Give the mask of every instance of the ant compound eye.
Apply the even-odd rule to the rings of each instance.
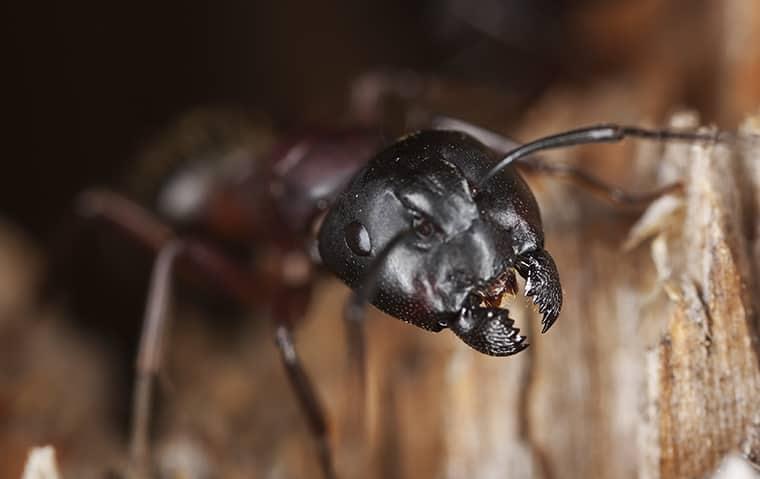
[[[422,217],[415,217],[412,222],[412,226],[418,235],[422,238],[428,238],[432,236],[435,231],[434,225],[428,220]]]
[[[358,220],[347,224],[344,230],[346,243],[353,253],[359,256],[369,256],[372,248],[371,240],[367,230]]]

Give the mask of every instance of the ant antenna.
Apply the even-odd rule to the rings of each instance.
[[[414,229],[406,229],[395,235],[380,251],[359,280],[357,287],[348,300],[345,306],[344,313],[345,323],[347,330],[349,365],[351,369],[349,375],[353,380],[358,388],[359,399],[353,402],[359,408],[357,412],[363,418],[365,403],[364,395],[366,386],[366,351],[363,330],[363,322],[366,304],[370,301],[376,289],[381,268],[386,262],[390,254],[395,248],[404,243],[414,234]]]
[[[361,315],[364,307],[370,300],[374,292],[377,285],[378,276],[380,269],[384,264],[390,253],[414,233],[414,229],[406,229],[395,235],[383,248],[376,257],[360,280],[359,284],[346,306],[348,316]]]
[[[510,164],[524,157],[543,150],[563,148],[578,145],[596,143],[614,143],[630,137],[654,140],[699,141],[724,141],[728,139],[728,134],[719,132],[708,133],[681,132],[669,130],[653,130],[613,124],[602,124],[573,130],[541,138],[525,144],[512,150],[485,175],[479,183],[481,187],[494,177],[497,173]]]
[[[376,288],[381,267],[384,265],[388,257],[393,250],[408,239],[414,233],[414,229],[407,229],[395,235],[381,250],[360,279],[355,291],[350,297],[345,305],[344,314],[349,326],[349,343],[353,350],[350,354],[356,359],[362,361],[364,355],[363,346],[361,341],[355,341],[360,333],[360,325],[363,319],[365,306],[369,303]]]

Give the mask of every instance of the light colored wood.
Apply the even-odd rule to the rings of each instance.
[[[684,221],[656,239],[660,281],[667,294],[666,304],[653,315],[666,323],[664,334],[654,348],[647,352],[647,397],[649,416],[645,419],[656,432],[652,438],[658,446],[644,453],[643,477],[699,477],[714,469],[727,452],[743,449],[745,454],[756,459],[759,451],[750,438],[757,433],[757,420],[760,414],[760,372],[758,358],[757,327],[758,269],[752,253],[754,232],[758,226],[755,202],[758,183],[751,176],[749,181],[743,181],[747,165],[758,161],[757,149],[740,151],[722,146],[693,147],[686,153],[686,194]]]
[[[479,356],[446,332],[433,336],[387,318],[375,318],[370,325],[372,391],[385,391],[383,398],[375,397],[374,417],[376,440],[368,446],[380,455],[379,436],[394,444],[397,477],[629,477],[662,478],[701,477],[712,473],[727,454],[737,451],[757,460],[760,405],[760,374],[757,343],[757,246],[752,242],[760,225],[754,212],[760,203],[757,147],[671,145],[664,148],[641,145],[638,160],[628,159],[629,165],[639,164],[639,177],[684,178],[687,194],[661,201],[651,209],[667,214],[647,214],[634,226],[635,215],[620,213],[571,188],[542,188],[544,180],[533,181],[546,214],[547,247],[557,259],[566,299],[561,319],[548,335],[540,336],[532,307],[518,296],[509,307],[532,339],[528,351],[512,358],[498,359]],[[695,123],[696,118],[682,114],[673,120],[678,127]],[[622,247],[631,234],[635,240],[626,252]],[[379,455],[374,463],[388,465],[387,457]]]

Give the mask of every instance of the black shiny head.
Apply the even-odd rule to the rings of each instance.
[[[532,296],[544,316],[544,330],[551,326],[560,311],[562,299],[558,276],[552,259],[544,250],[539,209],[529,188],[513,167],[504,167],[478,191],[476,185],[498,161],[489,149],[473,138],[461,132],[433,130],[419,132],[401,139],[375,156],[356,176],[325,218],[319,234],[319,251],[325,265],[353,289],[360,288],[371,268],[374,276],[370,301],[384,312],[425,329],[436,331],[448,327],[469,345],[486,354],[502,356],[515,353],[527,346],[505,309],[499,307],[504,294],[516,292],[515,270],[526,278],[526,294]]]

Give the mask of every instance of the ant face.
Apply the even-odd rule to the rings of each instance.
[[[516,292],[515,269],[527,277],[529,269],[524,267],[527,254],[544,251],[538,208],[530,190],[513,168],[505,169],[480,192],[474,185],[495,163],[493,153],[468,135],[445,131],[425,131],[403,138],[377,155],[357,176],[326,217],[320,232],[320,253],[325,265],[352,288],[361,287],[364,280],[375,284],[370,302],[390,315],[432,331],[450,328],[470,345],[487,354],[504,355],[518,352],[526,346],[505,309],[500,308],[502,297]],[[554,268],[550,275],[559,291],[559,282]],[[552,309],[558,313],[560,307],[556,303]]]

